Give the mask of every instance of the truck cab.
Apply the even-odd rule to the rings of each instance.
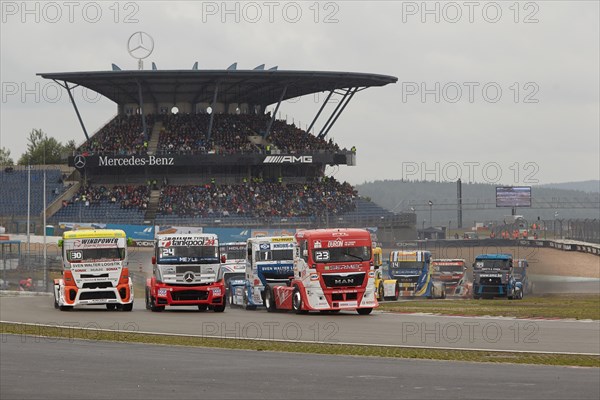
[[[286,283],[294,273],[294,254],[295,242],[293,236],[275,236],[271,237],[261,237],[249,238],[246,243],[246,265],[244,281],[230,282],[230,296],[231,304],[241,306],[248,310],[253,310],[264,305],[264,291],[266,286]]]
[[[54,306],[62,311],[67,311],[78,305],[105,305],[107,309],[129,311],[133,310],[133,302],[134,298],[132,281],[127,266],[127,240],[125,232],[121,230],[97,229],[93,230],[69,231],[64,233],[62,239],[59,243],[63,262],[63,278],[54,280]]]
[[[375,295],[374,279],[375,275],[372,253],[372,240],[369,232],[361,229],[316,229],[297,232],[295,236],[294,263],[292,274],[285,282],[268,282],[264,290],[265,306],[269,312],[277,310],[292,310],[300,315],[310,311],[335,312],[342,310],[355,310],[362,315],[367,315],[378,305]]]
[[[523,295],[528,294],[533,294],[533,282],[530,281],[528,275],[528,261],[525,259],[514,259],[513,274],[514,278],[516,282],[521,284]]]
[[[397,282],[399,289],[399,297],[415,297],[438,298],[446,298],[446,292],[444,286],[441,282],[437,282],[432,278],[431,255],[430,251],[392,251],[389,256],[388,269],[387,274],[389,279]],[[387,297],[388,290],[384,293]]]
[[[458,294],[457,291],[458,286],[465,274],[466,270],[466,263],[464,259],[432,259],[431,264],[433,281],[443,283],[447,296],[454,296]]]
[[[514,262],[511,254],[481,254],[476,257],[473,266],[473,299],[500,297],[506,297],[509,299],[520,299],[523,297],[522,284],[515,279],[514,274]]]
[[[193,233],[195,234],[167,234],[157,235],[154,248],[154,254],[152,258],[153,276],[146,281],[146,308],[154,312],[163,311],[166,306],[197,306],[200,311],[211,309],[217,312],[222,312],[225,308],[224,288],[223,281],[217,278],[220,266],[218,237],[213,234]]]
[[[232,242],[228,243],[222,243],[219,245],[221,257],[221,263],[219,271],[218,280],[223,280],[225,288],[226,298],[230,306],[233,302],[233,292],[230,288],[239,286],[244,287],[246,286],[245,274],[246,272],[246,242]]]

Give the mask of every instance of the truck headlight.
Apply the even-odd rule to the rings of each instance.
[[[214,296],[221,296],[222,294],[221,288],[212,288],[213,297]]]

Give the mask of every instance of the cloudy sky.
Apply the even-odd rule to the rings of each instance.
[[[73,138],[79,145],[85,138],[65,92],[52,82],[37,77],[35,73],[109,70],[112,62],[124,69],[137,69],[137,61],[126,52],[127,39],[136,31],[148,32],[154,39],[156,48],[145,64],[147,69],[153,60],[160,69],[189,69],[197,60],[201,69],[222,69],[237,61],[239,69],[251,69],[260,64],[286,70],[351,71],[398,76],[398,84],[358,92],[329,134],[343,147],[357,146],[357,166],[328,170],[338,178],[355,184],[378,179],[423,179],[443,181],[456,180],[519,185],[600,179],[599,34],[599,1],[468,2],[354,1],[160,2],[40,2],[2,1],[0,59],[2,88],[0,146],[9,149],[15,162],[26,149],[28,132],[37,127],[64,143]],[[77,88],[74,94],[88,130],[93,132],[113,117],[117,107],[107,100]],[[281,116],[305,128],[326,96],[311,96],[281,104]]]

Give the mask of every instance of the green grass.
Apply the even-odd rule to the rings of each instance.
[[[468,299],[446,300],[421,300],[381,303],[377,310],[395,312],[421,312],[451,315],[496,316],[531,318],[567,318],[600,320],[600,294],[570,294],[564,295],[528,296],[521,300],[494,299],[490,300],[483,299],[479,300]]]
[[[44,326],[8,323],[0,323],[0,334],[13,334],[32,337],[40,337],[61,338],[65,340],[84,339],[95,341],[110,341],[211,348],[312,354],[364,356],[409,359],[423,359],[480,362],[531,364],[561,366],[575,366],[600,368],[600,356],[552,354],[520,353],[464,350],[421,349],[398,347],[368,346],[312,343],[285,342],[231,339],[221,339],[185,336],[151,335],[132,332],[87,330],[72,328],[48,327]]]

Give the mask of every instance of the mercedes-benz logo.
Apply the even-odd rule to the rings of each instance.
[[[186,272],[183,277],[184,281],[189,282],[193,282],[195,279],[195,277],[194,273],[190,272]]]
[[[74,166],[78,169],[84,168],[86,164],[86,160],[84,156],[82,155],[76,155],[74,158]]]
[[[129,54],[134,58],[141,60],[146,58],[153,52],[154,44],[153,38],[148,34],[144,32],[139,31],[132,34],[128,40],[127,47]]]

